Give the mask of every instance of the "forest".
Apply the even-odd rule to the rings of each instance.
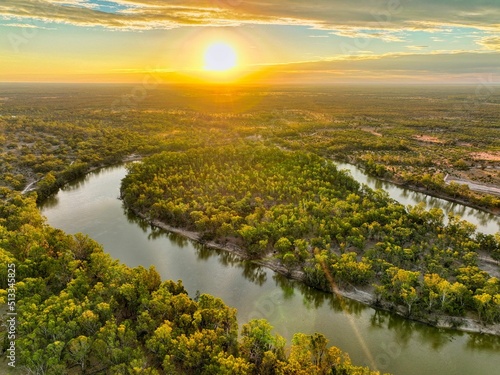
[[[18,322],[16,344],[19,373],[42,374],[229,374],[380,374],[351,364],[348,355],[333,347],[329,347],[326,338],[319,333],[311,335],[296,333],[290,347],[285,349],[285,339],[272,332],[272,327],[264,320],[252,320],[238,328],[236,310],[227,306],[218,298],[204,294],[191,299],[180,282],[162,281],[154,268],[130,268],[110,258],[96,242],[81,234],[71,236],[48,226],[38,211],[34,197],[25,197],[12,192],[0,207],[1,265],[15,264],[16,309]],[[7,267],[2,267],[0,274],[2,290],[0,296],[4,304],[7,299]],[[9,342],[3,331],[2,352],[7,350]]]
[[[0,87],[0,295],[3,320],[8,298],[8,265],[15,265],[18,326],[16,342],[22,371],[37,374],[96,373],[123,374],[377,374],[352,364],[347,354],[329,345],[321,333],[310,335],[297,333],[288,345],[265,320],[250,321],[238,327],[234,310],[215,297],[204,294],[191,299],[180,283],[161,279],[154,268],[130,268],[109,257],[98,243],[83,235],[70,236],[46,224],[35,205],[59,190],[64,184],[97,168],[140,158],[143,162],[130,164],[128,177],[123,181],[122,198],[127,206],[144,216],[200,232],[202,241],[238,246],[249,259],[274,262],[291,275],[301,273],[304,282],[321,290],[358,289],[373,293],[377,305],[431,323],[437,316],[472,317],[487,325],[500,321],[500,287],[498,279],[480,268],[478,256],[500,259],[499,236],[480,234],[469,224],[454,216],[446,225],[441,210],[426,211],[421,207],[404,207],[389,199],[385,193],[361,186],[345,172],[337,170],[332,160],[349,161],[378,177],[498,213],[500,197],[471,190],[465,184],[444,182],[444,175],[489,186],[498,186],[499,125],[497,108],[499,96],[477,97],[474,87],[316,87],[180,87],[160,86],[137,97],[135,85],[41,85],[19,84]],[[4,325],[0,330],[3,361],[9,344]]]
[[[94,167],[115,163],[134,152],[143,156],[165,150],[182,150],[203,145],[227,144],[239,139],[259,139],[292,150],[306,150],[324,157],[354,163],[371,175],[415,189],[497,213],[500,207],[500,197],[490,188],[499,186],[500,137],[497,106],[500,101],[498,93],[479,94],[476,86],[338,86],[334,87],[294,86],[263,87],[257,86],[177,86],[163,85],[150,89],[127,85],[39,85],[20,84],[0,90],[0,122],[2,129],[2,159],[0,184],[21,191],[28,183],[39,181],[40,195],[49,194],[74,176]],[[484,189],[480,192],[470,189],[466,182],[478,183]]]
[[[241,143],[229,146],[162,153],[129,166],[129,174],[122,182],[122,197],[126,206],[152,220],[200,232],[202,240],[213,240],[222,245],[231,242],[241,248],[250,259],[273,258],[286,268],[289,275],[298,270],[308,284],[322,290],[332,291],[336,288],[365,286],[367,290],[376,295],[376,305],[404,306],[406,316],[416,318],[438,313],[461,317],[473,312],[484,323],[500,322],[500,281],[478,267],[478,252],[483,252],[495,259],[500,259],[500,236],[476,233],[474,225],[453,216],[446,225],[441,209],[424,210],[421,205],[408,208],[392,200],[382,191],[374,191],[358,183],[344,171],[338,171],[332,163],[316,155],[300,151],[290,152],[267,146]]]

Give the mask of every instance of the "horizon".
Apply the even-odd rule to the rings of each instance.
[[[429,87],[436,86],[445,87],[449,86],[458,87],[500,87],[500,82],[423,82],[382,82],[378,81],[370,82],[341,82],[337,83],[329,82],[325,83],[309,82],[280,82],[276,83],[256,82],[194,82],[162,81],[154,84],[154,88],[171,86],[170,87],[188,88],[197,87],[217,87],[236,88],[240,87],[257,88],[290,87],[313,87],[328,88],[367,87],[383,87],[398,86],[402,87],[411,86]],[[93,86],[135,86],[144,84],[144,82],[139,81],[128,81],[124,82],[106,81],[0,81],[0,85],[39,85],[82,86],[86,85]]]

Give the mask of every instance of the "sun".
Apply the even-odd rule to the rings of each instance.
[[[237,56],[236,52],[234,48],[228,44],[224,42],[216,42],[209,45],[205,51],[204,58],[205,65],[204,68],[206,71],[221,72],[227,71],[236,67],[237,63]]]

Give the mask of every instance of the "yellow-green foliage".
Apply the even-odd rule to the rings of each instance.
[[[262,374],[266,373],[285,374],[285,369],[294,365],[293,357],[285,355],[283,338],[269,334],[272,328],[266,321],[252,321],[242,327],[242,338],[238,340],[239,331],[235,309],[226,306],[222,300],[206,294],[199,296],[196,301],[188,296],[181,282],[162,281],[154,268],[130,268],[111,259],[96,242],[80,234],[70,236],[45,224],[31,198],[12,193],[0,205],[0,259],[1,263],[0,284],[0,297],[4,303],[9,280],[5,271],[7,264],[16,264],[16,308],[18,325],[16,333],[17,367],[26,373],[63,374],[71,373],[136,374]],[[334,348],[330,348],[335,354],[329,362],[300,366],[313,374],[323,374],[335,368],[345,374],[357,373],[378,374],[352,365],[344,360],[347,356]],[[9,345],[4,331],[0,331],[3,352]],[[309,344],[304,342],[306,351]]]
[[[500,256],[500,244],[497,237],[475,233],[474,226],[453,216],[444,224],[442,210],[436,209],[427,212],[420,206],[407,208],[389,198],[385,193],[363,187],[345,172],[337,170],[333,163],[314,154],[300,151],[286,151],[273,147],[241,142],[237,145],[191,149],[184,152],[161,153],[129,167],[129,173],[122,183],[122,196],[126,205],[152,220],[159,220],[178,227],[186,227],[201,233],[203,239],[214,240],[222,244],[231,241],[243,248],[250,258],[275,257],[290,271],[301,270],[310,285],[328,291],[337,286],[375,284],[381,302],[404,306],[408,315],[425,316],[431,311],[460,316],[471,310],[488,322],[500,321],[500,306],[494,296],[500,293],[499,281],[477,267],[478,250],[489,251],[494,258]],[[432,273],[456,286],[447,298],[433,301],[432,291],[422,281]],[[485,293],[492,297],[477,299]]]

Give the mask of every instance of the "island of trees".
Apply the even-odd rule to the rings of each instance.
[[[374,295],[374,304],[396,309],[411,317],[433,323],[442,315],[461,317],[472,316],[485,323],[500,322],[500,281],[479,267],[478,255],[481,251],[488,257],[500,260],[500,237],[476,232],[474,226],[452,215],[446,225],[441,209],[426,211],[421,206],[405,207],[392,200],[383,191],[374,191],[358,183],[346,172],[337,170],[334,164],[314,154],[298,151],[292,152],[257,144],[242,143],[230,146],[193,149],[183,152],[168,152],[153,156],[141,163],[130,164],[129,173],[122,183],[122,197],[126,205],[147,219],[198,232],[202,241],[213,241],[223,247],[233,245],[242,250],[245,257],[277,264],[283,274],[296,275],[311,286],[327,291],[359,288]],[[450,318],[454,325],[461,322]]]

